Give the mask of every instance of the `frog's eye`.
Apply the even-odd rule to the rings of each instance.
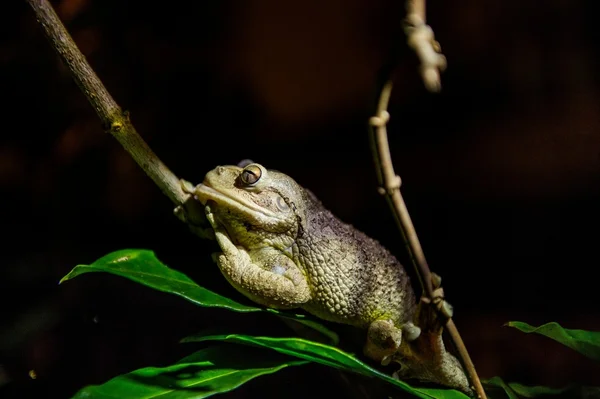
[[[256,184],[261,178],[263,173],[262,169],[256,164],[250,164],[244,168],[240,177],[242,182],[248,186],[252,186]]]

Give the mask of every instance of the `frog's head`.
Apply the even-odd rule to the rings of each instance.
[[[267,246],[286,248],[291,245],[302,230],[302,224],[305,218],[306,191],[291,178],[283,173],[267,169],[256,163],[251,163],[242,168],[237,166],[219,166],[206,174],[203,183],[197,186],[194,192],[196,197],[214,217],[214,223],[224,226],[232,240],[245,247],[252,248]]]

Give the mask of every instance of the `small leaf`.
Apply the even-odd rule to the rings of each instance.
[[[416,396],[422,398],[449,399],[469,399],[466,395],[458,391],[449,389],[436,389],[414,388],[402,381],[397,380],[373,368],[359,360],[354,356],[334,347],[298,338],[282,338],[260,337],[233,334],[231,335],[196,336],[186,338],[181,342],[224,341],[268,348],[277,352],[322,364],[339,369],[361,374],[366,376],[380,379]]]
[[[201,350],[168,367],[149,367],[141,369],[116,377],[101,385],[94,385],[86,387],[77,392],[73,399],[95,398],[102,399],[120,398],[125,399],[150,399],[155,398],[168,399],[205,398],[216,394],[230,391],[257,377],[274,373],[287,367],[306,364],[306,361],[294,360],[278,355],[264,356],[264,350],[260,353],[241,351],[237,348],[229,346],[216,346]]]
[[[600,388],[575,385],[571,385],[564,388],[552,388],[541,386],[528,386],[517,383],[506,383],[499,377],[494,377],[486,381],[482,381],[491,399],[525,399],[544,398],[551,399],[555,398],[566,399],[587,398],[585,399],[600,398]],[[501,395],[493,390],[494,387],[502,388]]]
[[[585,356],[594,360],[600,361],[600,332],[587,331],[583,330],[565,329],[555,322],[545,324],[539,327],[534,327],[524,322],[512,321],[507,324],[508,326],[516,328],[526,333],[535,333],[543,335],[557,341],[568,347],[577,351]]]
[[[82,274],[93,272],[106,272],[124,277],[157,290],[180,296],[200,306],[223,308],[238,312],[253,312],[262,311],[261,308],[241,304],[201,287],[182,273],[168,267],[158,260],[153,251],[146,250],[124,249],[109,254],[99,259],[90,265],[78,265],[59,282],[62,283]]]

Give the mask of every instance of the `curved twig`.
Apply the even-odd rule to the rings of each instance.
[[[432,281],[432,275],[410,216],[400,190],[401,178],[395,173],[390,153],[386,126],[390,116],[387,110],[393,87],[392,79],[388,79],[383,85],[380,91],[375,115],[370,120],[371,131],[373,144],[373,153],[380,185],[380,193],[385,195],[399,226],[411,260],[417,272],[423,291],[423,296],[430,299],[436,298],[435,291]],[[437,91],[441,88],[439,70],[445,68],[445,58],[436,51],[440,47],[433,40],[433,31],[425,23],[425,0],[407,0],[407,15],[408,23],[407,34],[409,43],[415,50],[421,62],[421,71],[426,87],[432,91]],[[460,358],[478,397],[484,399],[486,396],[472,361],[461,337],[451,317],[451,312],[444,313],[445,307],[441,306],[436,309],[441,313],[442,320],[447,320],[445,326],[455,346]],[[423,36],[423,29],[430,31],[429,35]]]
[[[392,84],[391,80],[385,83],[381,93],[376,115],[370,119],[370,123],[374,131],[374,156],[378,166],[381,188],[380,193],[385,194],[400,228],[412,262],[416,268],[423,291],[423,295],[429,298],[434,298],[434,290],[432,282],[432,276],[417,235],[400,190],[401,179],[394,171],[388,142],[386,125],[389,118],[387,107],[392,89]],[[460,358],[478,397],[484,399],[486,396],[474,366],[462,339],[452,319],[446,317],[449,315],[441,315],[447,319],[445,326],[458,352]]]

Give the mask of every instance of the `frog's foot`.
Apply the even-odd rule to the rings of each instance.
[[[465,373],[459,361],[451,354],[447,351],[443,342],[441,331],[423,331],[418,339],[412,342],[404,341],[396,355],[393,357],[393,361],[400,365],[400,369],[396,373],[397,377],[401,379],[415,379],[439,384],[460,390],[471,396],[473,393]]]
[[[179,220],[188,225],[190,231],[201,238],[206,239],[214,240],[215,238],[214,232],[212,228],[197,224],[193,223],[186,210],[184,206],[180,205],[174,208],[174,214]]]
[[[367,335],[367,340],[363,349],[364,355],[384,365],[389,364],[393,356],[399,348],[402,341],[402,330],[394,325],[394,323],[390,320],[376,320],[370,324]]]
[[[189,227],[190,231],[199,237],[205,239],[213,240],[215,239],[215,235],[213,229],[209,227],[204,227],[189,225]]]
[[[230,284],[234,286],[237,290],[255,302],[265,306],[281,309],[288,309],[300,307],[311,299],[311,291],[307,281],[302,273],[288,257],[273,248],[264,248],[252,251],[237,245],[232,241],[224,227],[217,222],[208,208],[207,218],[214,228],[216,240],[222,252],[216,255],[217,265]]]
[[[181,205],[179,205],[175,207],[173,211],[174,215],[182,222],[187,224],[187,216],[184,207]]]
[[[187,224],[192,232],[201,238],[210,239],[214,240],[215,238],[213,229],[209,226],[207,227],[206,219],[203,207],[193,196],[195,188],[193,184],[180,178],[180,182],[183,192],[193,195],[184,203],[174,208],[174,215],[181,221]]]
[[[402,380],[407,371],[408,367],[400,361],[396,359],[395,360],[396,364],[397,363],[400,368],[393,372],[391,377],[397,380]]]
[[[195,186],[190,182],[183,179],[180,179],[180,184],[183,191],[184,192],[188,194],[194,194],[195,188]]]
[[[426,296],[422,296],[418,305],[417,316],[416,315],[417,324],[424,330],[432,332],[434,331],[440,334],[448,319],[450,319],[453,315],[453,307],[445,300],[444,291],[441,285],[441,277],[435,273],[431,273],[431,281],[433,290],[432,297]]]
[[[177,205],[173,211],[173,215],[182,222],[186,224],[190,223],[189,222],[187,214],[183,205]]]
[[[442,278],[435,273],[431,273],[432,286],[433,288],[432,302],[436,308],[440,311],[442,315],[448,319],[453,317],[453,309],[452,305],[445,300],[443,287],[442,289],[441,284]]]

